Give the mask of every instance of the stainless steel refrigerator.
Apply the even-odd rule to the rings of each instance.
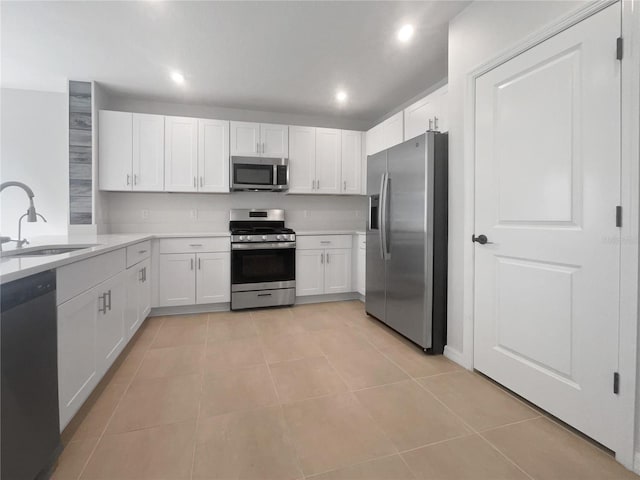
[[[367,158],[367,191],[369,203],[366,250],[366,311],[420,346],[428,353],[442,354],[446,340],[447,230],[448,150],[448,133],[428,132]]]

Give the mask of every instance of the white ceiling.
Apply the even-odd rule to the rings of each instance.
[[[447,23],[470,2],[463,1],[383,2],[324,2],[309,1],[287,2],[176,2],[146,0],[142,1],[66,2],[1,1],[1,82],[3,87],[50,90],[64,90],[67,79],[99,81],[111,91],[119,94],[174,102],[195,103],[246,109],[340,117],[373,121],[447,76]],[[396,30],[405,23],[415,24],[416,32],[409,44],[403,45],[396,40]],[[181,88],[170,80],[169,74],[174,68],[183,72],[187,80]],[[345,106],[338,106],[334,98],[337,88],[344,88],[350,96]]]

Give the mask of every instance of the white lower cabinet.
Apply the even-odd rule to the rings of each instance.
[[[163,239],[160,244],[159,267],[159,306],[163,307],[230,302],[230,263],[229,238],[189,238],[187,239]]]
[[[113,363],[126,344],[125,333],[124,316],[126,299],[125,290],[126,273],[122,272],[98,286],[99,296],[102,300],[102,305],[99,305],[98,314],[96,318],[96,345],[98,376],[102,377]]]
[[[299,236],[297,241],[296,258],[296,296],[302,296],[343,293],[352,291],[352,259],[351,236]]]
[[[149,314],[151,307],[150,258],[143,261],[127,269],[125,315],[125,332],[127,341],[132,338]]]

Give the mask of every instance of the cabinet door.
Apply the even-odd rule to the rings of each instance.
[[[259,150],[261,141],[260,136],[260,124],[249,122],[236,122],[232,121],[230,124],[230,154],[233,156],[260,156]]]
[[[362,158],[361,154],[362,140],[362,133],[357,131],[353,131],[341,130],[341,163],[342,193],[347,194],[357,195],[361,194],[361,172]]]
[[[98,308],[103,305],[99,300],[97,291],[92,289],[69,300],[58,307],[58,379],[60,419],[60,430],[64,429],[97,384],[99,379],[96,361],[96,318],[98,314]]]
[[[316,127],[292,126],[289,129],[289,160],[290,178],[289,193],[313,193],[315,188],[316,141]]]
[[[402,110],[383,122],[383,146],[382,150],[386,149],[404,142],[404,115]]]
[[[203,253],[197,254],[196,295],[196,304],[205,304],[226,302],[230,301],[230,252],[219,252],[217,253]]]
[[[127,342],[134,335],[141,322],[139,314],[139,308],[140,286],[143,274],[141,265],[140,263],[131,267],[126,270],[126,284],[124,320],[126,336]]]
[[[205,192],[229,192],[229,121],[201,119],[198,122],[198,191]]]
[[[195,266],[196,254],[161,254],[159,261],[159,306],[169,306],[192,305],[196,303],[196,295]]]
[[[133,113],[133,190],[144,191],[162,191],[164,187],[164,116],[159,115],[141,114]]]
[[[147,317],[149,315],[151,308],[151,259],[147,259],[139,264],[143,271],[142,280],[139,285],[138,306],[138,310],[139,324],[134,328],[134,334]]]
[[[367,155],[372,155],[384,149],[383,128],[383,124],[378,124],[368,131],[366,133],[366,143]]]
[[[96,340],[97,366],[98,376],[102,377],[115,360],[126,344],[124,318],[126,299],[125,289],[126,277],[126,270],[104,282],[96,287],[102,297],[106,294],[106,311],[97,313],[96,322]]]
[[[183,117],[176,117],[166,116],[165,121],[165,137],[164,160],[165,181],[164,190],[178,192],[190,192],[197,191],[198,161],[198,119]]]
[[[260,150],[262,156],[269,157],[279,157],[284,158],[288,157],[289,150],[288,149],[288,125],[266,124],[260,124],[261,145]]]
[[[102,190],[131,190],[133,183],[132,173],[133,135],[133,113],[101,110],[99,114],[98,126],[99,130],[98,143],[99,187]]]
[[[325,251],[325,269],[324,294],[351,292],[351,272],[352,268],[351,255],[351,249],[330,249]]]
[[[316,193],[335,194],[340,193],[341,189],[341,130],[324,128],[316,128]]]
[[[319,249],[303,250],[296,250],[296,296],[318,295],[324,293],[324,250]]]
[[[410,139],[426,132],[430,127],[433,128],[433,121],[436,114],[436,97],[432,94],[415,103],[405,109],[405,124],[404,128],[405,132],[405,138]]]

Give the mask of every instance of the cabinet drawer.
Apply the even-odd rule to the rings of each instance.
[[[128,268],[140,262],[145,259],[150,257],[151,247],[151,241],[147,240],[127,247],[126,250],[126,267]]]
[[[296,245],[297,249],[337,249],[352,248],[352,235],[322,235],[320,236],[297,236],[296,241]]]
[[[59,305],[68,300],[104,281],[124,270],[126,265],[125,248],[114,251],[77,262],[57,269],[57,304]]]
[[[160,254],[179,253],[215,252],[221,252],[230,251],[230,237],[189,237],[187,238],[176,238],[160,239]]]

